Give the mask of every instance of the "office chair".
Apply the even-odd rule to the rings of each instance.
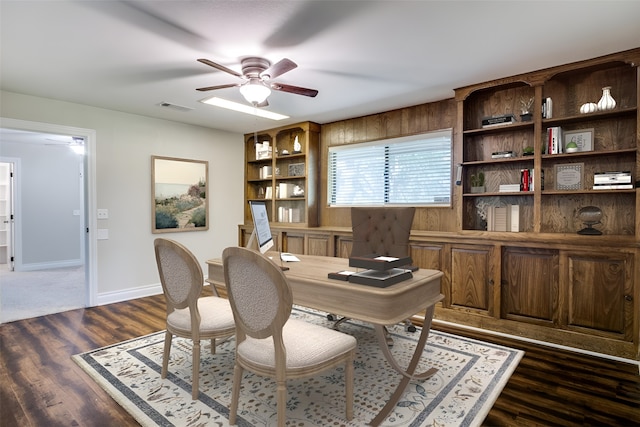
[[[162,286],[166,301],[166,329],[161,376],[164,380],[167,375],[170,352],[173,335],[193,340],[192,355],[192,400],[198,399],[199,393],[200,339],[211,339],[211,352],[215,355],[216,339],[232,336],[235,331],[233,314],[228,300],[215,296],[199,298],[203,289],[204,279],[202,270],[199,263],[193,254],[185,247],[179,243],[169,239],[157,238],[154,242],[156,260]]]
[[[389,256],[399,258],[409,256],[409,238],[415,212],[415,207],[351,207],[352,235],[353,239],[351,257],[375,254],[382,256]],[[349,318],[342,318],[338,320],[336,315],[330,314],[326,317],[334,322],[334,329]],[[415,332],[415,327],[408,318],[404,323],[406,331]]]
[[[255,251],[238,247],[229,247],[224,250],[222,255],[226,287],[236,323],[236,357],[229,422],[233,426],[236,422],[240,387],[244,368],[258,375],[275,378],[277,383],[277,414],[278,426],[284,426],[286,419],[286,379],[311,376],[343,364],[345,368],[346,410],[347,421],[353,418],[353,400],[354,360],[357,341],[354,337],[325,327],[290,318],[293,298],[288,282],[280,268],[270,260]]]

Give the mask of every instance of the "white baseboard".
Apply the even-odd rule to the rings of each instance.
[[[116,291],[97,294],[97,305],[105,305],[139,298],[161,294],[163,293],[162,287],[160,283],[158,283],[139,287]]]
[[[69,267],[81,267],[84,263],[82,259],[73,259],[71,260],[55,261],[51,262],[37,263],[27,263],[29,264],[16,263],[14,267],[16,271],[36,271],[41,270],[62,268]]]

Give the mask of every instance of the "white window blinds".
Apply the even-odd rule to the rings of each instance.
[[[407,137],[357,144],[330,147],[328,161],[328,201],[331,206],[380,205],[417,205],[450,206],[452,162],[451,147],[451,130],[441,131]]]

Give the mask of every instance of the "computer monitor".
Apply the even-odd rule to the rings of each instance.
[[[274,244],[270,228],[266,205],[266,201],[249,201],[249,202],[254,228],[248,243],[246,247],[250,247],[254,239],[256,239],[259,251],[263,254],[269,250]]]

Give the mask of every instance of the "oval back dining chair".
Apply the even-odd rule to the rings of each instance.
[[[290,287],[284,274],[275,263],[255,251],[238,247],[230,247],[223,250],[223,263],[226,286],[236,323],[236,357],[229,422],[235,425],[242,376],[244,368],[258,375],[275,378],[277,385],[277,426],[284,426],[286,418],[286,379],[312,376],[340,365],[345,368],[346,419],[351,420],[353,416],[353,382],[356,339],[344,333],[296,319],[290,318],[293,300]]]
[[[201,297],[204,284],[204,278],[201,266],[195,256],[185,247],[179,243],[169,239],[157,238],[154,243],[157,266],[166,302],[166,329],[161,376],[164,380],[167,375],[172,339],[174,335],[192,340],[193,344],[192,351],[192,399],[198,399],[199,393],[200,344],[201,339],[211,340],[211,352],[215,355],[216,339],[232,336],[235,331],[233,314],[228,300],[215,296]]]

